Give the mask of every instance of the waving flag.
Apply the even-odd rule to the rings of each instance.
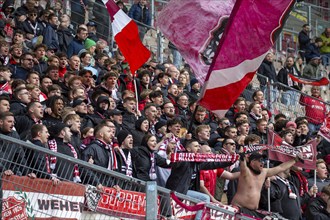
[[[329,84],[329,80],[327,78],[323,77],[319,79],[309,79],[293,75],[294,74],[289,74],[289,77],[294,81],[298,83],[301,83],[307,85],[317,86],[321,86],[328,85]]]
[[[158,15],[157,21],[157,25],[164,35],[174,44],[181,54],[185,61],[189,64],[196,74],[196,77],[202,85],[203,85],[217,48],[224,29],[236,0],[188,0],[184,1],[178,0],[171,0],[166,6]]]
[[[324,138],[329,142],[330,142],[330,112],[328,112],[326,117],[325,118],[325,119],[318,133],[318,134]]]
[[[313,140],[304,145],[300,146],[294,147],[283,141],[281,137],[277,134],[274,132],[270,130],[268,133],[268,144],[271,145],[268,153],[269,157],[270,160],[274,160],[284,162],[291,160],[294,157],[299,153],[302,153],[304,161],[304,163],[298,162],[294,165],[307,169],[315,169],[316,167],[317,145],[317,141]]]
[[[202,98],[200,104],[220,116],[223,116],[252,79],[256,71],[262,62],[267,53],[274,43],[276,38],[280,32],[286,18],[296,0],[280,0],[276,1],[266,0],[237,0],[229,19],[223,35],[220,41],[219,46],[214,58],[205,82]]]
[[[129,64],[132,72],[134,74],[136,70],[142,66],[150,57],[150,52],[142,43],[139,37],[138,30],[136,23],[124,12],[119,8],[113,0],[102,0],[106,7],[110,16],[112,23],[112,27],[114,38],[118,45],[120,50]]]

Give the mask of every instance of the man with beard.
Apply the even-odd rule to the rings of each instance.
[[[105,123],[101,123],[94,128],[94,133],[95,139],[85,149],[82,153],[82,160],[87,161],[93,160],[93,164],[105,168],[109,170],[117,170],[118,166],[116,157],[115,152],[112,145],[111,145],[114,134],[109,126],[108,127]],[[98,189],[103,189],[102,185],[109,186],[113,185],[113,180],[107,176],[89,169],[84,169],[83,176],[83,183],[88,184],[94,185],[98,187]]]
[[[10,143],[0,139],[0,156],[1,160],[0,165],[0,171],[6,175],[26,175],[31,172],[28,168],[28,165],[25,159],[24,151],[21,146],[14,143]],[[5,112],[0,114],[0,133],[9,137],[17,139],[20,139],[18,133],[14,129],[14,122],[15,122],[13,114],[10,112]],[[36,174],[29,174],[31,177]]]
[[[163,115],[162,113],[161,120],[162,120],[166,121],[174,119],[176,117],[175,112],[175,108],[172,102],[165,102],[163,106],[163,111],[162,109]]]
[[[13,75],[12,76],[13,79],[21,79],[25,80],[28,73],[33,70],[34,64],[34,56],[30,53],[26,53],[22,55],[20,60],[20,64],[19,66],[11,65],[10,67],[12,71]]]
[[[63,123],[59,122],[50,126],[50,132],[52,139],[48,141],[49,149],[55,152],[63,154],[73,158],[78,159],[78,154],[74,147],[70,144],[71,140],[72,134],[69,127]],[[79,170],[77,164],[73,164],[67,160],[54,156],[50,156],[50,160],[49,164],[52,174],[58,178],[66,180],[73,181],[77,183],[81,182]]]
[[[62,48],[59,47],[59,41],[57,31],[58,21],[58,17],[54,14],[50,14],[47,19],[48,23],[43,33],[44,39],[43,37],[43,42],[47,47],[49,50],[50,48],[58,51]]]
[[[246,155],[240,157],[240,170],[241,174],[239,178],[237,191],[232,201],[232,205],[237,207],[241,213],[247,214],[251,216],[264,218],[264,216],[256,211],[258,208],[260,197],[260,193],[264,183],[267,177],[273,176],[278,174],[287,170],[292,166],[298,161],[300,160],[300,155],[278,166],[271,168],[264,168],[264,160],[266,156],[257,152],[253,152],[248,158]]]
[[[21,87],[16,89],[13,94],[13,98],[10,105],[10,110],[15,116],[18,115],[22,115],[26,113],[26,108],[27,104],[31,102],[31,96],[29,91],[25,88]]]
[[[51,128],[50,127],[62,122],[61,115],[62,111],[64,107],[64,101],[63,97],[55,95],[55,96],[50,97],[47,101],[47,106],[50,111],[48,111],[44,118],[43,123],[44,124],[49,128]]]
[[[39,102],[30,102],[27,106],[27,114],[23,115],[17,115],[15,118],[16,123],[15,127],[22,140],[26,140],[29,138],[30,134],[31,127],[35,124],[42,124],[42,120],[44,112],[43,111],[43,107],[41,103]]]

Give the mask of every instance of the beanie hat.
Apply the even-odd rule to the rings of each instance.
[[[196,78],[194,78],[190,81],[190,85],[191,87],[195,84],[199,82]]]
[[[161,120],[155,124],[155,129],[157,133],[159,131],[157,130],[164,126],[167,125],[167,122],[163,120]]]
[[[120,130],[122,131],[119,131],[117,135],[117,140],[120,147],[123,141],[124,143],[124,141],[130,133],[129,132],[125,130]]]
[[[86,50],[90,49],[92,46],[96,46],[96,42],[88,38],[85,40],[85,41],[84,45]]]

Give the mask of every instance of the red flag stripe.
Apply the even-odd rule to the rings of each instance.
[[[200,100],[200,104],[208,108],[221,117],[231,106],[252,79],[255,71],[259,66],[267,53],[273,44],[291,7],[293,6],[295,1],[291,0],[271,1],[237,0],[230,17],[223,36],[220,41],[219,46],[214,58],[207,77],[207,81],[204,88],[204,97]],[[240,33],[246,33],[246,35],[239,34],[238,29]],[[272,8],[271,12],[268,8]],[[258,39],[257,43],[255,39]]]
[[[112,28],[114,36],[120,50],[129,64],[132,73],[134,74],[136,70],[142,66],[148,60],[150,56],[150,52],[142,43],[139,37],[138,29],[136,23],[126,14],[119,8],[113,0],[102,0],[106,6],[111,18],[112,22]]]

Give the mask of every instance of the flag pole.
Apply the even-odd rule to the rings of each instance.
[[[194,118],[197,111],[197,109],[199,106],[197,103],[195,108],[191,119],[190,122],[188,129],[188,134],[191,129],[192,129],[193,123]]]
[[[136,104],[136,112],[140,111],[139,110],[138,108],[139,104],[138,95],[137,88],[136,79],[135,72],[133,76],[134,88],[135,92]],[[138,120],[139,117],[136,113],[136,117]]]
[[[267,200],[268,206],[268,212],[271,212],[270,195],[270,190],[271,184],[270,184],[268,189],[267,190],[267,198],[268,202]],[[268,158],[267,163],[267,169],[269,169],[269,166],[270,162]]]
[[[316,187],[316,179],[317,177],[316,172],[316,168],[314,171],[314,184]],[[316,197],[316,193],[314,193],[314,197]]]

